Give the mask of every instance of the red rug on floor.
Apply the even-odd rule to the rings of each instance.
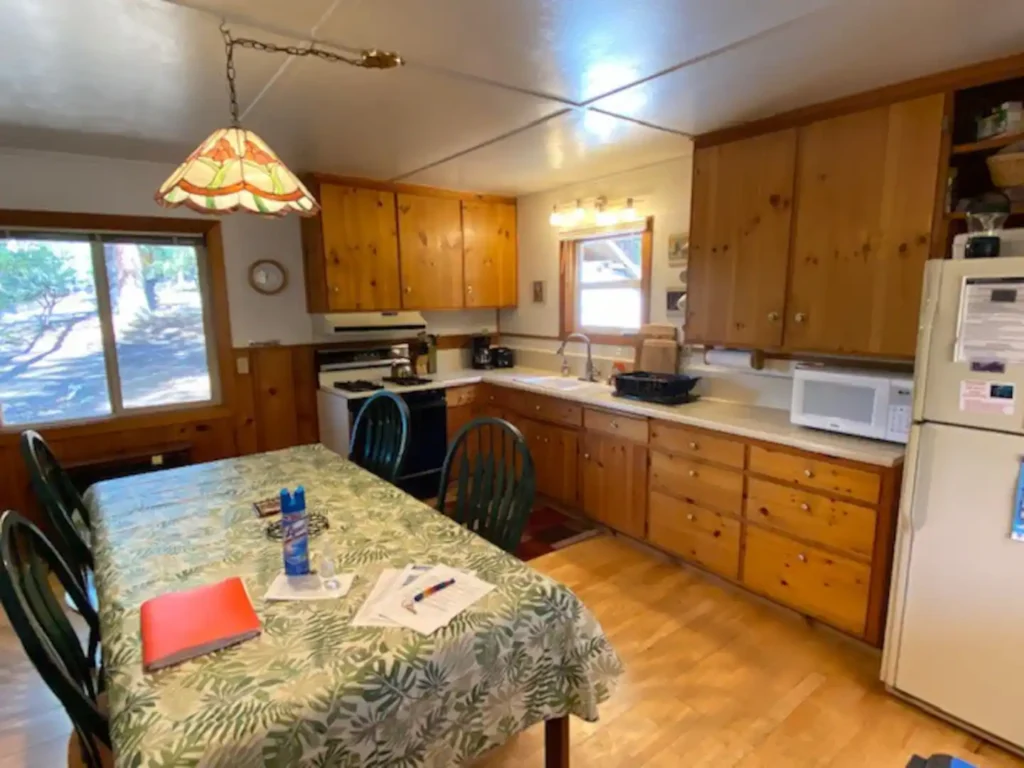
[[[534,508],[528,520],[521,540],[515,555],[525,561],[541,556],[600,534],[600,530],[586,521],[568,516],[546,505],[542,505]]]

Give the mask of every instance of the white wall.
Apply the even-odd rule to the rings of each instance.
[[[240,212],[223,218],[222,227],[233,346],[242,347],[254,342],[278,341],[283,344],[309,343],[313,340],[312,325],[306,309],[299,219],[295,216],[271,220]],[[157,205],[153,196],[158,187],[174,169],[173,165],[66,154],[0,149],[0,209],[38,210],[104,214],[196,218],[200,216],[183,209],[168,210]],[[438,333],[474,332],[495,329],[495,311],[425,312],[431,330]],[[259,259],[277,259],[289,272],[289,284],[283,292],[274,296],[263,296],[250,288],[247,277],[249,264]]]

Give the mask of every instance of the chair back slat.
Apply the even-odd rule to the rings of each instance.
[[[28,469],[33,489],[55,534],[54,544],[74,571],[80,574],[80,582],[85,585],[85,574],[93,569],[93,558],[90,544],[83,536],[81,529],[90,530],[91,524],[88,511],[81,496],[43,438],[35,431],[29,430],[22,433],[20,441],[22,455]]]
[[[514,553],[533,507],[535,492],[535,476],[533,462],[524,437],[516,427],[506,421],[490,417],[480,417],[466,424],[452,441],[443,467],[438,499],[438,510],[447,512],[452,501],[450,513],[455,521],[510,553]],[[451,483],[453,473],[457,475]]]
[[[410,414],[408,406],[401,397],[389,391],[379,391],[365,400],[356,417],[351,434],[349,458],[360,466],[390,482],[394,482],[400,473],[408,447],[410,428]]]
[[[76,575],[56,548],[35,525],[14,511],[6,511],[0,519],[0,602],[27,655],[44,681],[61,702],[79,733],[90,738],[80,739],[85,761],[90,766],[100,766],[97,741],[109,748],[110,743],[107,719],[97,704],[98,686],[96,665],[92,653],[87,654],[51,586],[50,574],[54,575],[88,625],[91,636],[99,631],[98,617]]]

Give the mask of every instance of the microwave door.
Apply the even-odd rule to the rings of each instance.
[[[915,387],[915,420],[1024,434],[1024,258],[944,260],[926,274],[921,329]],[[937,283],[929,282],[930,271],[936,269],[941,271]]]

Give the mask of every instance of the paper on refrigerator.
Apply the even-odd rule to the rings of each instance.
[[[418,578],[399,589],[391,592],[381,603],[379,609],[380,613],[398,624],[427,635],[446,625],[455,617],[494,589],[494,585],[485,582],[473,575],[442,564],[422,574]],[[410,607],[414,597],[428,587],[450,580],[455,580],[452,585],[431,595]]]
[[[1024,278],[967,278],[962,287],[954,362],[982,363],[990,366],[993,362],[1016,365],[1024,364]]]

